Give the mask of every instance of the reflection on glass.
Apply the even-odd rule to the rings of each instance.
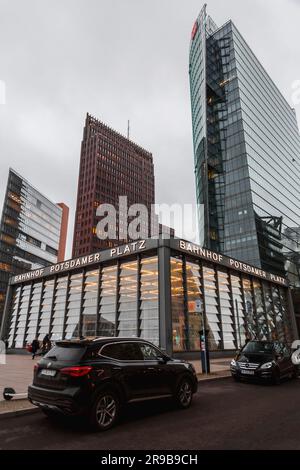
[[[63,331],[65,312],[66,304],[67,286],[68,280],[67,276],[57,278],[57,284],[54,299],[54,306],[52,322],[51,327],[51,340],[53,341],[63,339]]]
[[[284,320],[284,327],[285,341],[289,343],[291,343],[293,339],[292,336],[291,331],[292,333],[292,328],[290,316],[289,312],[287,296],[287,289],[286,289],[279,287],[279,295],[283,318]]]
[[[277,286],[273,285],[272,287],[273,301],[275,317],[275,321],[277,333],[277,337],[279,341],[285,341],[285,328],[282,309],[281,305],[280,300],[279,288]]]
[[[54,286],[54,279],[50,279],[45,281],[42,296],[42,302],[39,322],[38,331],[38,340],[42,340],[46,334],[51,334],[50,325],[51,312],[53,296]]]
[[[218,300],[216,283],[215,272],[213,267],[203,266],[203,279],[205,300],[205,304],[206,318],[207,322],[206,326],[209,330],[208,336],[209,348],[211,350],[219,350],[221,347],[220,326],[219,321]]]
[[[241,281],[239,277],[232,274],[231,275],[232,294],[233,302],[234,316],[235,322],[234,322],[236,330],[237,348],[240,349],[245,344],[246,340],[245,318],[244,311],[244,307],[242,295],[242,290]]]
[[[99,336],[115,336],[116,303],[117,289],[117,266],[109,266],[102,269],[101,278],[100,305],[100,311]]]
[[[222,329],[224,349],[227,350],[236,349],[235,338],[236,333],[234,327],[233,307],[232,304],[230,291],[229,278],[228,274],[224,271],[219,270],[217,271],[219,290],[219,300],[221,313]]]
[[[267,320],[267,324],[269,332],[269,336],[271,340],[276,340],[277,338],[275,315],[274,311],[273,306],[272,294],[270,285],[264,282],[263,283],[263,287],[264,299],[266,316]]]
[[[27,317],[28,308],[29,304],[29,299],[31,287],[30,285],[24,285],[21,294],[19,313],[17,320],[16,334],[15,343],[15,347],[18,348],[22,348],[24,345],[25,333],[25,329]]]
[[[256,319],[258,334],[257,339],[260,340],[267,340],[269,337],[269,335],[266,321],[264,309],[262,291],[261,284],[260,280],[256,279],[253,279],[253,285],[255,301],[256,311]]]
[[[186,350],[186,331],[185,326],[184,303],[183,275],[183,264],[181,259],[171,258],[171,296],[172,318],[173,340],[173,351],[182,351]]]
[[[188,342],[190,350],[200,350],[200,337],[199,333],[202,328],[202,314],[196,311],[196,301],[200,299],[203,306],[203,301],[201,291],[201,287],[200,270],[199,265],[191,262],[186,262],[186,282],[187,286],[188,316]]]
[[[41,299],[42,283],[38,282],[33,285],[29,311],[28,321],[25,340],[26,344],[30,344],[36,336],[37,330],[37,326],[39,313],[40,301]]]
[[[121,263],[120,277],[119,298],[118,326],[117,327],[117,336],[137,336],[137,268],[137,261]]]
[[[246,311],[245,314],[245,318],[247,326],[247,331],[249,338],[247,339],[255,339],[256,337],[256,327],[254,315],[253,301],[251,283],[250,278],[246,277],[243,276],[242,280],[244,293],[245,303],[245,307]]]
[[[12,301],[12,314],[10,323],[9,336],[8,340],[9,342],[9,347],[13,347],[14,336],[15,332],[16,323],[18,312],[18,308],[21,291],[21,287],[19,286],[13,290]]]
[[[67,306],[66,328],[65,335],[66,339],[75,338],[79,336],[79,330],[80,310],[81,306],[82,286],[82,279],[83,273],[79,273],[77,274],[73,274],[70,278],[70,284],[68,293]]]
[[[96,336],[97,309],[97,298],[98,294],[99,274],[99,270],[92,270],[86,272],[85,276],[84,287],[83,309],[82,332],[83,336]]]
[[[156,256],[151,258],[145,258],[141,260],[141,293],[140,304],[141,308],[140,319],[140,337],[152,342],[157,345],[159,344],[159,317],[158,294],[158,260]]]

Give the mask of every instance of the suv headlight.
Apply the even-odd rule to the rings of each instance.
[[[269,369],[273,366],[273,362],[268,362],[266,363],[265,363],[261,365],[261,369]]]
[[[234,359],[232,360],[230,365],[233,367],[236,367],[237,365],[236,361]]]

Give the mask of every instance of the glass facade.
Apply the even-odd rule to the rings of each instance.
[[[293,285],[300,286],[299,274],[300,269],[299,246],[295,247],[300,225],[300,189],[296,176],[300,169],[300,137],[295,112],[289,105],[231,21],[218,28],[207,14],[204,6],[194,26],[190,48],[190,80],[197,200],[202,206],[200,217],[200,244],[271,272],[283,275],[287,272]],[[257,294],[258,312],[260,302],[258,290]],[[257,329],[261,328],[258,320]]]
[[[23,347],[37,335],[41,341],[47,332],[53,340],[76,338],[82,336],[108,336],[141,337],[165,348],[173,354],[200,351],[200,333],[204,325],[207,332],[210,351],[226,351],[235,350],[245,344],[246,339],[255,338],[260,340],[279,339],[290,342],[294,339],[293,310],[289,299],[290,293],[284,279],[274,283],[268,279],[250,275],[195,255],[185,253],[176,248],[177,242],[165,240],[164,246],[144,253],[127,256],[121,255],[115,260],[94,262],[89,266],[78,269],[68,268],[65,273],[44,275],[33,281],[18,281],[10,286],[10,303],[7,310],[9,343],[11,347]],[[161,249],[167,250],[166,264],[161,267]],[[100,259],[110,256],[109,251],[101,252]],[[161,294],[161,285],[165,286],[165,295]],[[163,324],[169,324],[170,330],[164,328]],[[199,313],[199,302],[203,309]]]
[[[156,344],[159,344],[159,307],[158,268],[158,260],[156,256],[148,258],[142,258],[140,272],[140,307],[139,330],[139,336]]]
[[[63,209],[50,201],[13,170],[10,168],[3,209],[0,230],[0,324],[10,275],[22,273],[52,264],[57,262],[60,245],[60,240]],[[32,305],[32,320],[30,326],[32,332],[34,328],[35,314],[34,307]]]

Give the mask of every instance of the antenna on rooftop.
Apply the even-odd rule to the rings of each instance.
[[[128,119],[127,133],[127,138],[129,141],[130,131],[130,122]]]

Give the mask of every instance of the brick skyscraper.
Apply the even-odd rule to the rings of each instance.
[[[117,240],[100,240],[96,234],[96,226],[100,219],[96,214],[97,207],[101,204],[106,203],[113,205],[118,213],[119,196],[127,196],[128,207],[133,204],[140,203],[147,207],[150,215],[151,204],[154,204],[155,197],[154,188],[154,170],[152,154],[93,117],[87,114],[83,136],[81,151],[76,211],[74,228],[73,251],[73,257],[84,255],[115,245],[122,244]]]

